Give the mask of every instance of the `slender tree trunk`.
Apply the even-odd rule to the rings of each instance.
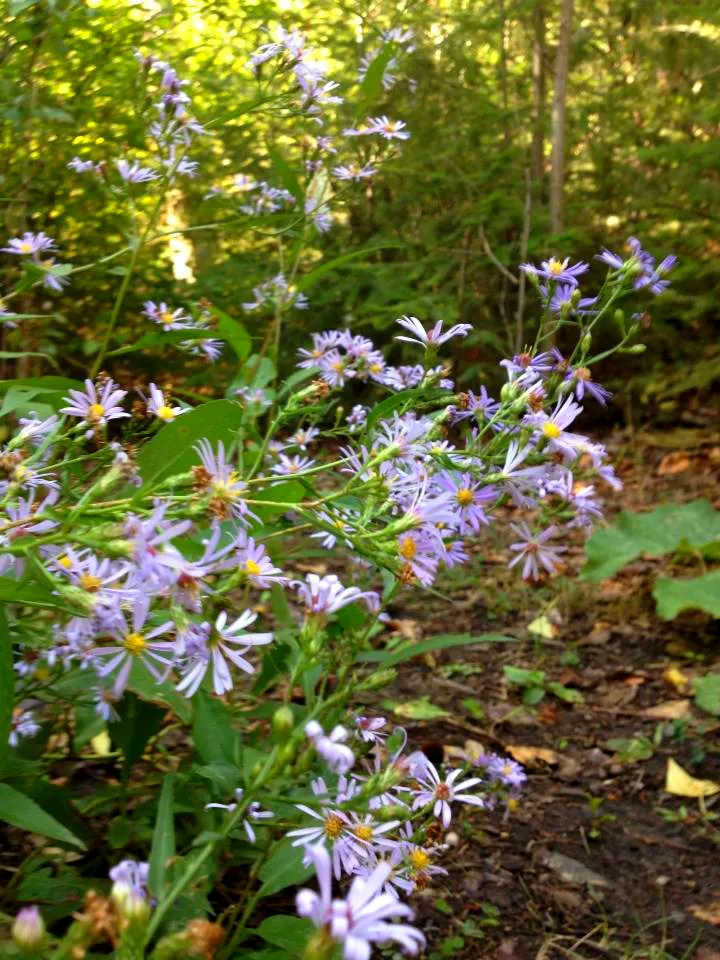
[[[538,197],[542,198],[543,194],[546,97],[545,45],[546,25],[546,13],[543,0],[538,0],[533,11],[533,45],[532,66],[534,121],[531,157],[531,179]]]
[[[572,21],[574,0],[561,0],[560,22],[555,71],[555,81],[552,110],[552,141],[550,195],[550,212],[551,230],[553,234],[559,234],[563,228],[565,163],[565,132],[567,89],[572,36]]]
[[[508,34],[507,17],[504,0],[498,0],[497,6],[500,18],[499,58],[500,82],[503,110],[503,138],[504,146],[509,147],[511,140],[509,95],[508,72]]]

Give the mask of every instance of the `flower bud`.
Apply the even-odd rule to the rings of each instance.
[[[328,930],[322,928],[315,933],[308,942],[302,956],[303,960],[331,960],[336,948],[336,943],[331,937]]]
[[[590,348],[592,341],[592,336],[589,332],[583,336],[580,346],[582,356],[585,356],[588,352]]]
[[[295,724],[295,719],[292,709],[287,705],[283,705],[276,710],[272,719],[272,729],[274,737],[278,743],[285,743],[293,729]]]
[[[643,353],[647,350],[646,344],[638,343],[626,348],[621,348],[620,352],[633,355],[638,355]]]
[[[387,822],[391,820],[399,820],[403,821],[409,818],[411,812],[409,808],[399,805],[385,805],[373,811],[375,818],[381,822]]]
[[[375,690],[387,686],[395,680],[397,676],[397,671],[393,668],[386,668],[388,669],[378,671],[366,679],[362,684],[360,689],[365,690]]]
[[[509,402],[515,399],[518,395],[520,389],[514,382],[507,382],[502,387],[500,393],[501,402]]]
[[[36,906],[21,908],[12,926],[12,936],[14,941],[22,950],[29,951],[39,950],[45,938],[46,928],[39,910]]]

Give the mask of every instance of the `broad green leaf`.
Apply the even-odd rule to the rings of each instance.
[[[503,670],[505,678],[509,683],[524,686],[542,686],[545,681],[545,671],[531,670],[510,665],[504,665]]]
[[[299,885],[308,879],[313,872],[312,866],[303,866],[303,851],[297,847],[291,846],[290,841],[283,841],[268,859],[259,872],[259,877],[262,883],[258,896],[261,898],[272,895],[290,886]]]
[[[653,592],[657,605],[657,613],[666,620],[672,619],[685,610],[694,609],[701,610],[716,618],[720,618],[720,568],[697,578],[689,579],[676,579],[661,577],[657,579]]]
[[[144,483],[140,495],[147,495],[147,488],[169,477],[189,470],[200,461],[198,455],[193,448],[202,437],[208,439],[215,448],[217,441],[224,442],[226,449],[233,440],[238,429],[242,423],[244,414],[241,406],[228,400],[215,400],[204,404],[178,417],[175,421],[164,426],[143,448],[138,457],[138,463]]]
[[[192,711],[191,702],[174,688],[173,683],[167,680],[158,683],[140,661],[136,661],[133,665],[127,687],[142,699],[154,703],[167,705],[184,723],[189,724],[192,717]]]
[[[292,166],[287,162],[279,150],[268,145],[267,149],[273,168],[283,187],[291,193],[299,203],[302,203],[304,192],[301,186],[296,173]]]
[[[215,336],[214,331],[194,329],[161,331],[163,330],[154,329],[143,334],[139,340],[134,343],[123,346],[109,352],[108,356],[118,356],[156,347],[163,348],[167,346],[193,340],[199,340],[211,338]]]
[[[265,522],[271,518],[287,512],[288,508],[285,504],[296,504],[301,502],[308,494],[302,483],[297,480],[288,480],[273,485],[254,493],[252,498],[261,501],[261,505],[250,507],[261,521]]]
[[[566,686],[556,681],[551,681],[546,684],[547,691],[553,694],[560,699],[568,703],[583,703],[585,698],[580,691]]]
[[[63,843],[85,849],[85,844],[65,827],[51,816],[30,798],[7,784],[0,784],[0,819],[29,832],[42,835]]]
[[[413,720],[430,720],[448,716],[448,711],[432,703],[426,695],[416,700],[403,703],[397,703],[387,700],[383,702],[383,706],[393,711],[396,715]]]
[[[618,516],[613,526],[595,532],[586,545],[587,560],[581,575],[587,580],[596,581],[611,577],[626,565],[642,555],[653,557],[661,556],[685,547],[701,549],[720,539],[720,511],[715,510],[708,500],[699,500],[680,505],[666,505],[647,513],[636,514],[623,511]]]
[[[720,673],[709,674],[701,678],[697,678],[694,682],[695,703],[701,709],[714,716],[720,716]]]
[[[149,740],[159,731],[166,710],[142,699],[128,691],[115,709],[120,719],[107,725],[112,742],[124,752],[123,779],[127,777],[132,766],[142,755]]]
[[[254,932],[267,942],[286,950],[293,958],[302,956],[306,943],[315,929],[309,920],[289,915],[275,915],[265,919]]]
[[[174,791],[176,779],[176,774],[169,774],[164,780],[160,795],[154,830],[149,865],[149,886],[154,896],[161,900],[165,895],[167,869],[169,861],[175,856],[174,803]]]
[[[653,756],[654,751],[654,747],[651,741],[647,737],[641,736],[632,738],[622,738],[612,739],[607,741],[607,747],[616,752],[616,761],[620,763],[633,763],[649,759]]]
[[[363,257],[371,253],[384,249],[399,248],[402,244],[392,243],[382,243],[351,252],[324,262],[298,280],[296,285],[299,292],[304,292],[317,282],[322,277],[345,264]]]
[[[231,347],[241,363],[245,361],[252,351],[252,342],[251,337],[242,323],[213,305],[212,312],[218,318],[217,332],[213,331],[213,335],[225,340]]]
[[[227,764],[236,764],[236,745],[238,741],[238,735],[232,728],[229,711],[222,701],[211,697],[205,690],[201,689],[193,697],[194,713],[192,737],[197,752],[204,764],[222,763]]]
[[[10,751],[8,740],[10,734],[14,704],[14,685],[15,673],[13,667],[12,644],[6,612],[4,606],[0,603],[0,775],[3,771],[6,759]]]
[[[371,62],[364,77],[359,90],[360,96],[365,106],[370,107],[377,99],[382,87],[383,78],[387,67],[394,54],[396,45],[392,42],[387,42]]]
[[[357,661],[378,663],[384,667],[389,667],[422,654],[439,650],[463,646],[479,645],[490,643],[512,643],[517,642],[516,638],[498,634],[484,634],[476,636],[468,634],[448,634],[428,638],[417,643],[409,643],[390,651],[375,651],[358,654]]]
[[[539,703],[544,699],[546,692],[544,688],[540,686],[528,686],[523,690],[522,699],[526,705],[533,706]]]

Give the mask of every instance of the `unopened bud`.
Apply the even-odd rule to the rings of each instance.
[[[378,821],[385,822],[392,820],[398,820],[405,821],[411,814],[411,810],[407,807],[403,806],[399,805],[385,805],[372,812]]]
[[[307,943],[304,953],[302,954],[303,960],[329,960],[335,952],[336,944],[326,929],[322,928],[315,933]]]
[[[503,385],[500,392],[501,401],[505,402],[509,402],[515,399],[520,391],[520,389],[514,382],[508,382]]]
[[[124,539],[112,539],[105,542],[102,546],[103,552],[111,556],[129,557],[132,553],[132,546],[130,542]]]
[[[360,689],[365,690],[377,690],[390,684],[397,678],[397,671],[393,668],[388,668],[374,673],[363,682]]]
[[[23,951],[38,951],[45,939],[46,928],[39,910],[36,906],[21,908],[12,926],[12,936],[14,941]]]
[[[146,921],[150,914],[150,907],[146,898],[128,883],[121,881],[116,881],[113,886],[111,892],[111,898],[121,916],[130,921]]]
[[[592,334],[588,333],[583,336],[580,345],[581,353],[584,357],[589,350],[592,342]]]
[[[287,705],[283,705],[276,710],[272,718],[272,729],[274,737],[278,743],[282,743],[286,742],[295,725],[295,719],[292,709]]]
[[[626,348],[621,348],[620,352],[634,355],[638,355],[643,353],[647,350],[646,344],[638,343]]]

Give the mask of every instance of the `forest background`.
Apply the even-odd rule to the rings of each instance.
[[[206,300],[244,323],[255,340],[261,340],[267,321],[242,312],[277,255],[277,239],[260,218],[246,216],[223,187],[237,175],[271,179],[294,192],[317,134],[300,115],[294,132],[285,112],[275,128],[272,106],[248,117],[242,107],[256,99],[264,79],[246,68],[249,55],[278,26],[306,31],[344,90],[348,125],[358,121],[358,63],[375,59],[391,29],[410,31],[412,40],[387,48],[388,68],[378,81],[371,113],[405,120],[413,136],[378,178],[355,189],[329,232],[314,233],[303,254],[303,268],[348,256],[332,273],[332,283],[313,286],[310,311],[293,314],[290,348],[307,340],[310,331],[348,325],[357,333],[389,328],[399,314],[473,324],[475,330],[460,349],[455,371],[460,387],[499,376],[498,359],[523,347],[532,300],[516,264],[555,255],[589,260],[600,245],[618,249],[634,233],[651,249],[680,257],[670,292],[653,306],[645,355],[629,358],[631,377],[613,384],[611,371],[597,370],[622,397],[616,411],[677,412],[677,400],[687,389],[709,387],[720,371],[714,301],[720,275],[718,234],[720,183],[720,25],[714,0],[430,0],[394,2],[196,0],[10,0],[0,23],[0,194],[6,235],[46,230],[75,267],[107,257],[126,243],[117,226],[123,201],[67,167],[74,156],[107,162],[142,145],[147,119],[134,50],[170,60],[191,81],[194,107],[208,131],[199,154],[202,176],[170,191],[162,217],[168,237],[144,251],[142,276],[135,280],[120,318],[119,343],[135,343],[149,328],[141,306],[147,298],[177,305]],[[3,330],[3,377],[50,373],[43,358],[12,358],[21,349],[47,354],[67,376],[81,376],[97,353],[123,266],[108,265],[72,275],[72,286],[51,303],[52,316],[25,321],[17,331]],[[206,365],[183,355],[149,351],[132,355],[133,375],[166,375],[189,392],[209,390]],[[47,313],[49,294],[38,287],[24,294],[23,313]],[[121,355],[107,368],[122,380]],[[222,187],[208,196],[208,182]]]

